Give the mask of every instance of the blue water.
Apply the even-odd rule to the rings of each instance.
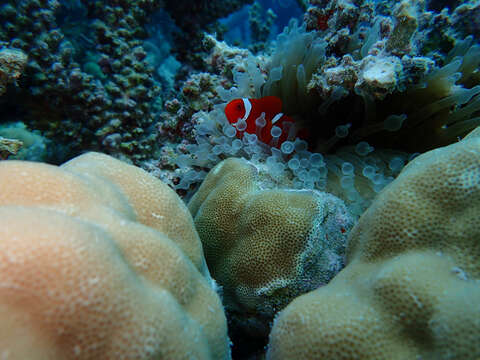
[[[252,43],[251,33],[248,20],[249,16],[249,10],[252,5],[247,5],[240,10],[219,21],[229,29],[224,35],[224,39],[228,44],[246,47]],[[277,17],[271,29],[269,39],[275,38],[289,22],[293,18],[302,19],[303,13],[295,0],[260,0],[259,2],[263,8],[261,17],[266,19],[266,12],[269,8],[273,10]]]

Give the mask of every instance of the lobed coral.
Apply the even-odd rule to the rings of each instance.
[[[204,169],[210,169],[229,156],[242,157],[250,160],[254,167],[269,172],[275,187],[284,188],[326,190],[344,200],[352,216],[359,216],[376,196],[383,194],[382,188],[397,177],[403,167],[417,155],[400,151],[417,152],[453,143],[479,124],[477,46],[471,37],[464,39],[458,35],[442,36],[443,53],[432,55],[425,52],[431,37],[422,38],[436,19],[435,14],[425,12],[422,3],[404,1],[386,10],[369,2],[326,1],[312,3],[316,9],[328,3],[325,22],[311,32],[294,22],[279,37],[270,57],[254,56],[208,38],[212,45],[212,54],[207,60],[215,73],[216,91],[223,103],[217,103],[218,99],[205,103],[204,110],[193,114],[191,120],[193,143],[191,138],[169,155],[179,168],[174,174],[180,178],[176,190],[193,192],[192,185],[204,178]],[[228,100],[260,96],[275,95],[282,99],[287,114],[292,115],[313,133],[310,145],[292,137],[292,147],[278,150],[260,142],[255,136],[245,136],[240,141],[225,119],[223,109]],[[229,303],[242,300],[237,291],[231,295],[233,269],[232,261],[219,250],[212,250],[213,266],[221,269],[219,279],[226,288],[226,303],[234,331],[238,331],[239,324],[248,324],[251,330],[238,336],[248,338],[257,326],[260,334],[262,330],[249,307]],[[297,336],[287,340],[289,333],[303,326],[286,321],[279,331],[286,336],[272,341],[271,352],[280,358],[313,357],[318,348],[305,353],[285,352],[273,350],[281,344],[299,344]],[[214,202],[221,213],[211,217],[218,221],[228,212],[220,199]],[[204,236],[215,244],[222,234],[207,230]],[[300,331],[298,338],[305,339],[304,348],[308,350],[313,337]],[[240,234],[231,220],[226,234]],[[246,274],[256,268],[245,260]],[[253,312],[260,314],[261,304],[269,304],[263,299]],[[345,309],[335,312],[326,304],[325,309],[341,316]],[[319,322],[307,330],[314,334]],[[386,348],[397,349],[393,340]],[[248,249],[245,245],[234,251]],[[223,182],[223,173],[217,177]],[[381,328],[380,334],[389,331]],[[344,356],[351,359],[351,352]]]
[[[204,242],[209,266],[222,284],[236,345],[249,336],[265,336],[275,313],[286,306],[274,324],[268,357],[385,357],[467,358],[478,354],[478,310],[470,301],[478,297],[476,260],[478,249],[467,240],[478,238],[474,206],[478,163],[473,135],[452,147],[427,154],[408,164],[420,152],[456,142],[480,123],[480,84],[477,1],[414,1],[324,0],[296,1],[306,9],[304,25],[292,21],[271,47],[255,56],[247,50],[228,46],[202,31],[220,30],[215,21],[249,1],[183,1],[125,0],[59,2],[42,0],[8,1],[0,7],[0,60],[7,51],[29,55],[19,86],[11,86],[1,101],[28,111],[27,126],[38,129],[71,152],[98,148],[142,165],[188,199],[203,179],[207,178],[190,203]],[[92,326],[104,326],[103,339],[90,334],[90,327],[66,313],[72,308],[91,320],[92,316],[80,303],[68,308],[61,292],[42,293],[43,300],[26,312],[16,307],[30,302],[1,303],[0,316],[10,332],[0,334],[17,351],[34,348],[49,358],[81,350],[108,358],[121,346],[122,336],[132,329],[145,355],[164,340],[173,347],[185,338],[185,347],[200,358],[228,358],[224,320],[205,265],[200,244],[188,220],[189,236],[173,225],[162,227],[169,239],[149,228],[180,211],[178,207],[150,211],[149,180],[124,177],[115,161],[91,155],[62,167],[76,174],[65,183],[83,188],[79,202],[65,198],[47,204],[33,190],[28,208],[0,210],[8,226],[4,238],[35,239],[40,237],[20,226],[28,220],[57,242],[39,240],[48,255],[64,240],[57,235],[60,228],[75,242],[65,256],[68,260],[81,249],[88,249],[65,267],[77,275],[81,263],[112,274],[110,285],[124,300],[114,312],[102,312],[102,304],[111,303],[110,288],[96,289],[89,274],[76,278],[87,290],[96,291],[101,303],[86,301],[103,315],[92,320]],[[293,129],[279,150],[249,134],[240,139],[225,118],[224,105],[234,98],[255,98],[274,94],[282,99],[284,112],[309,131],[308,142],[298,139]],[[151,65],[159,67],[165,55],[158,47],[168,37],[154,34],[164,14],[169,13],[181,31],[172,45],[183,65],[179,76],[189,76],[182,84],[168,84],[168,89],[180,89],[159,114],[160,80]],[[33,141],[22,126],[11,124],[0,131],[1,156],[12,156],[22,139],[24,146],[16,156],[45,156],[45,141]],[[143,336],[139,308],[155,309],[176,331],[163,333],[161,319],[153,337]],[[66,333],[55,335],[47,317],[36,317],[35,310],[58,305]],[[153,250],[142,256],[143,241],[133,244],[124,239],[126,223],[133,237],[159,238],[160,256]],[[325,285],[343,265],[343,253],[350,225],[377,197],[352,234],[347,268]],[[250,14],[257,35],[265,37],[271,23],[259,21],[257,5]],[[69,278],[48,261],[48,270],[62,281],[45,280],[44,284],[64,286]],[[0,66],[0,87],[16,81]],[[84,236],[92,233],[103,250],[97,253]],[[26,257],[32,256],[25,245],[7,242]],[[4,270],[12,278],[24,274],[22,266]],[[39,166],[65,180],[65,170]],[[166,265],[152,275],[150,264],[162,260]],[[446,183],[457,189],[445,189],[436,181],[447,173]],[[436,158],[450,159],[456,155],[459,163],[438,164]],[[294,297],[322,285],[326,286],[300,297],[287,306]],[[166,358],[187,355],[176,352],[160,354]],[[30,262],[41,269],[47,261],[43,259]],[[313,222],[327,221],[309,234]],[[169,274],[176,280],[169,284],[161,274]],[[125,345],[134,353],[137,346],[125,340]],[[323,251],[326,239],[335,251]],[[75,348],[72,341],[90,338]],[[51,186],[40,188],[45,194],[52,194]],[[432,196],[438,187],[446,196]],[[108,204],[102,202],[106,197],[118,200]],[[107,325],[115,320],[115,332]]]
[[[258,168],[245,160],[232,158],[223,161],[210,171],[188,206],[192,214],[203,245],[207,263],[212,275],[223,288],[223,300],[232,322],[233,331],[243,331],[254,337],[266,336],[275,313],[283,308],[295,297],[325,284],[343,267],[343,257],[346,244],[346,234],[352,225],[353,220],[342,201],[333,195],[313,190],[276,189],[271,181],[267,169]]]
[[[347,251],[347,265],[328,285],[297,298],[276,318],[270,337],[267,359],[301,358],[316,359],[405,359],[409,358],[446,359],[476,359],[480,354],[480,309],[478,305],[480,297],[479,279],[480,199],[480,133],[478,129],[460,142],[422,154],[405,167],[399,176],[380,193],[350,233]]]
[[[140,169],[98,153],[87,153],[59,167],[32,162],[6,161],[0,163],[0,215],[0,278],[0,317],[3,325],[0,331],[0,347],[7,358],[49,359],[184,359],[194,357],[200,359],[225,359],[230,357],[225,319],[220,300],[206,268],[201,245],[188,210],[172,190]]]

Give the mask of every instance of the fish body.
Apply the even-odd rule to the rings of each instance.
[[[237,128],[236,136],[241,139],[244,133],[256,134],[258,139],[263,142],[272,146],[278,147],[287,140],[293,140],[292,137],[295,137],[294,120],[281,112],[282,108],[282,103],[279,97],[273,96],[268,96],[257,99],[251,99],[243,98],[230,101],[225,108],[225,114],[230,124]],[[273,126],[278,128],[282,131],[278,137],[272,135],[272,130]],[[274,129],[274,134],[279,132],[278,129]]]

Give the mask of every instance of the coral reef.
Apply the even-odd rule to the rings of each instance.
[[[308,89],[319,94],[327,102],[321,105],[322,125],[312,125],[316,130],[326,134],[332,133],[330,116],[341,115],[352,128],[347,142],[353,143],[363,140],[381,147],[389,147],[410,152],[422,152],[436,147],[450,144],[477,126],[480,109],[478,101],[478,45],[473,43],[470,33],[451,30],[442,20],[451,18],[443,14],[427,11],[425,3],[420,1],[401,1],[393,7],[382,2],[376,4],[360,1],[355,3],[335,1],[313,1],[306,15],[307,28],[317,30],[325,42],[327,58],[312,75]],[[318,150],[327,151],[332,142],[324,138]],[[348,104],[354,111],[348,116],[343,115],[341,108]],[[437,53],[431,53],[433,44]],[[363,105],[359,107],[359,96]]]
[[[480,354],[480,323],[479,252],[480,228],[479,216],[480,192],[480,127],[476,132],[457,143],[422,154],[405,167],[398,177],[380,193],[350,233],[347,251],[347,265],[329,284],[294,300],[276,319],[271,333],[267,359],[301,358],[321,359],[404,359],[408,358],[463,359],[476,359]]]
[[[218,32],[220,26],[214,24],[217,20],[239,9],[246,4],[254,2],[251,0],[198,0],[193,3],[190,1],[181,0],[179,1],[167,1],[165,4],[165,9],[171,16],[182,32],[176,34],[175,40],[174,51],[178,60],[184,63],[199,69],[203,69],[203,59],[209,49],[202,46],[203,33],[208,30],[211,33]]]
[[[30,55],[25,70],[27,75],[22,88],[22,101],[27,103],[31,114],[28,123],[30,127],[42,130],[48,138],[54,138],[70,148],[66,155],[78,152],[82,149],[101,149],[133,161],[144,158],[155,140],[147,130],[154,119],[153,99],[159,94],[159,87],[151,80],[151,70],[143,59],[147,55],[140,45],[143,35],[140,21],[145,21],[146,14],[153,9],[154,3],[139,1],[131,15],[129,7],[118,5],[107,6],[99,2],[87,2],[94,32],[82,36],[88,43],[96,43],[94,61],[88,59],[82,60],[76,44],[68,39],[57,24],[56,14],[59,10],[60,4],[54,1],[27,0],[20,2],[10,1],[0,8],[0,21],[6,24],[0,35],[0,39],[9,42],[9,47],[21,49]]]
[[[16,155],[20,149],[23,145],[24,144],[20,141],[15,139],[11,139],[5,138],[0,136],[0,159],[3,160],[7,159],[8,157],[12,155]]]
[[[161,85],[148,56],[157,46],[148,39],[148,20],[160,8],[169,13],[180,28],[179,39],[175,40],[173,50],[184,60],[193,54],[192,47],[202,47],[201,41],[202,31],[216,20],[243,5],[243,1],[203,2],[192,7],[188,1],[173,2],[149,1],[140,0],[135,2],[99,1],[81,1],[64,4],[53,1],[26,0],[21,2],[10,0],[0,8],[0,22],[5,24],[0,33],[0,39],[6,46],[24,51],[29,57],[25,71],[27,75],[22,87],[21,100],[12,99],[20,106],[28,108],[29,114],[27,121],[29,127],[41,130],[48,137],[63,145],[64,160],[84,149],[101,150],[135,163],[146,159],[154,151],[157,135],[154,129],[153,122],[161,105]],[[163,63],[162,71],[177,70],[181,64],[169,56],[169,64]],[[69,16],[69,11],[78,13],[67,20],[58,15]],[[194,56],[201,58],[203,51]],[[171,82],[164,85],[171,88]]]
[[[340,189],[343,161],[347,167],[354,166],[355,191],[343,191],[342,199],[352,202],[355,214],[360,214],[368,205],[373,196],[359,189],[365,181],[373,181],[368,164],[375,163],[376,183],[371,184],[376,193],[397,175],[403,165],[417,153],[455,142],[480,123],[480,108],[479,47],[471,36],[462,40],[463,33],[438,33],[441,49],[433,54],[426,52],[434,41],[431,29],[438,25],[440,15],[427,10],[424,3],[404,1],[390,6],[368,2],[312,1],[303,26],[293,21],[277,39],[270,55],[254,56],[244,49],[232,47],[209,36],[205,39],[211,51],[205,62],[209,73],[190,76],[186,83],[204,85],[184,86],[182,95],[174,99],[176,105],[163,115],[161,138],[170,139],[161,150],[158,165],[151,163],[143,165],[167,181],[188,198],[209,169],[228,156],[239,156],[264,165],[268,158],[273,172],[282,174],[296,184],[295,188]],[[253,138],[244,138],[242,143],[235,139],[223,113],[224,104],[235,98],[256,98],[269,95],[279,96],[283,103],[283,111],[309,131],[308,146],[292,138],[296,150],[281,155]],[[319,165],[321,175],[310,183],[305,175],[311,156],[322,159],[327,172]],[[385,148],[398,150],[387,155]],[[350,180],[344,179],[343,185],[349,186]]]
[[[9,154],[8,158],[16,160],[45,161],[48,156],[47,153],[47,140],[40,135],[38,131],[31,131],[27,129],[24,123],[18,122],[13,122],[11,123],[7,123],[0,125],[0,137],[3,137],[9,144],[14,146],[14,148],[9,147],[14,152]],[[18,148],[17,146],[21,144]]]
[[[252,41],[252,45],[248,47],[252,52],[256,53],[259,51],[264,49],[269,36],[270,36],[272,26],[277,16],[270,7],[266,12],[265,19],[262,16],[263,8],[261,4],[257,1],[255,1],[249,10],[249,16],[248,20],[251,33]]]
[[[296,296],[326,284],[342,268],[347,233],[354,222],[342,201],[332,195],[312,190],[298,190],[273,188],[267,169],[259,169],[246,160],[230,158],[222,162],[212,169],[188,205],[203,244],[207,263],[212,275],[223,288],[223,299],[226,309],[229,313],[233,331],[243,331],[253,337],[266,337],[275,313],[287,305]]]
[[[200,359],[226,359],[230,357],[224,313],[205,264],[199,239],[188,210],[172,190],[140,169],[98,153],[88,153],[72,160],[60,167],[32,162],[8,161],[0,162],[0,235],[0,271],[2,282],[0,289],[0,316],[3,325],[0,331],[0,347],[4,356],[15,358],[42,359],[97,359],[102,358],[177,359],[194,357]]]
[[[105,148],[120,149],[129,154],[129,159],[144,157],[151,150],[156,136],[149,131],[156,113],[155,108],[156,97],[160,96],[160,89],[159,84],[155,82],[152,75],[153,69],[146,60],[147,54],[143,46],[147,34],[145,28],[149,15],[162,5],[162,1],[148,1],[141,0],[133,2],[123,2],[109,1],[105,3],[84,1],[88,9],[88,16],[92,21],[97,60],[101,72],[109,77],[105,84],[105,88],[112,102],[107,112],[100,117],[101,123],[97,122],[97,129],[94,136],[101,137]]]
[[[204,179],[207,170],[214,169],[220,161],[232,156],[248,159],[253,167],[270,173],[271,188],[311,189],[328,192],[344,200],[353,218],[360,216],[386,185],[396,178],[404,166],[420,152],[454,143],[480,123],[478,46],[472,36],[460,31],[446,31],[441,20],[447,15],[427,10],[423,2],[402,1],[397,4],[360,1],[312,1],[303,26],[293,21],[278,38],[271,52],[255,56],[243,49],[230,46],[207,35],[205,39],[211,52],[205,59],[207,74],[189,76],[184,93],[173,100],[166,116],[172,125],[162,127],[163,135],[171,141],[162,151],[158,169],[151,163],[151,171],[168,180],[187,199],[194,193],[197,184]],[[257,98],[268,95],[278,96],[282,100],[284,112],[310,131],[308,143],[293,136],[284,148],[277,149],[261,142],[255,135],[236,138],[236,131],[225,119],[224,106],[235,98]],[[231,306],[232,295],[228,283],[234,271],[225,271],[225,276],[214,272],[226,290],[226,302],[231,322],[236,330],[243,321],[253,329],[257,326],[248,307]],[[218,200],[215,204],[222,213],[212,218],[221,219],[226,207]],[[215,264],[222,259],[223,252],[219,250],[212,256]],[[209,240],[221,236],[206,234]],[[192,198],[197,202],[198,193]],[[257,306],[255,313],[262,313]]]
[[[478,293],[469,289],[476,270],[466,269],[468,242],[461,237],[475,227],[461,218],[468,215],[447,206],[459,206],[460,190],[440,199],[426,197],[422,202],[401,198],[413,194],[422,200],[444,170],[465,172],[452,175],[446,181],[455,184],[471,185],[462,189],[471,196],[478,168],[461,168],[464,150],[476,141],[469,132],[480,125],[480,5],[477,0],[6,0],[0,5],[0,157],[8,160],[28,159],[58,164],[87,151],[100,151],[140,166],[175,190],[192,210],[204,244],[209,268],[223,287],[235,358],[260,357],[268,340],[269,323],[279,310],[268,357],[302,357],[288,351],[289,340],[320,345],[325,352],[336,339],[342,344],[359,343],[359,352],[381,358],[386,352],[411,357],[442,357],[437,353],[450,351],[453,357],[469,358],[455,352],[460,348],[446,331],[464,331],[445,314],[449,301],[451,314],[463,319],[459,309],[463,300],[467,312],[469,295],[440,294],[452,288],[459,294]],[[97,234],[101,242],[126,254],[112,219],[150,228],[186,207],[164,209],[167,214],[148,207],[152,204],[150,184],[157,183],[136,168],[139,183],[114,171],[121,165],[107,157],[88,155],[59,169],[41,165],[38,169],[56,171],[63,180],[68,167],[81,188],[95,187],[96,211],[57,198],[54,205],[43,206],[43,197],[30,193],[32,203],[42,203],[42,209],[24,209],[22,219],[41,210],[36,223],[56,221],[50,229],[62,228],[68,222],[82,245],[85,231]],[[173,225],[162,238],[167,249],[157,259],[174,253],[192,285],[212,295],[213,310],[219,309],[197,234],[186,235]],[[197,357],[228,357],[225,336],[202,326],[209,319],[208,306],[191,315],[189,287],[163,291],[178,305],[172,316],[183,314],[202,344]],[[157,292],[163,287],[144,274],[143,262],[131,262],[128,256],[113,260],[129,269],[130,278]],[[431,219],[441,224],[429,237],[438,240],[434,245],[417,235],[425,230],[406,215],[418,211],[417,222],[433,209]],[[316,294],[322,294],[319,310],[329,313],[322,320],[338,317],[341,325],[330,332],[315,316],[305,313],[317,305]],[[34,326],[25,340],[46,344],[54,338]],[[372,327],[360,335],[341,339],[342,330],[359,329],[371,319]],[[395,285],[413,295],[421,309],[407,303],[407,292],[388,293]],[[324,245],[335,247],[329,261],[336,260],[326,273]],[[459,162],[435,167],[433,157],[449,160],[454,152]],[[350,235],[349,266],[336,275],[343,265],[343,253]],[[436,276],[424,292],[423,286],[435,271],[448,280],[438,285]],[[245,105],[232,115],[227,103]],[[266,96],[279,107],[269,108],[265,101],[255,101]],[[168,342],[174,344],[181,332],[171,332]],[[376,348],[359,340],[371,335]],[[114,204],[103,203],[105,198],[122,196]],[[353,344],[344,354],[346,358],[355,357]],[[440,218],[455,212],[457,222]],[[125,292],[139,284],[125,281]],[[12,304],[0,306],[0,318]],[[170,192],[169,205],[180,201]],[[209,346],[214,335],[223,343]],[[436,152],[419,155],[442,146],[451,146]],[[305,312],[295,309],[297,303],[305,306]],[[471,354],[478,352],[478,345],[471,345]],[[53,190],[35,185],[49,195]],[[464,325],[476,329],[470,318]],[[361,219],[351,236],[350,228]],[[382,208],[389,216],[378,216]],[[298,295],[322,286],[293,300]]]
[[[4,94],[6,91],[7,84],[11,83],[15,83],[19,78],[23,72],[27,61],[27,55],[23,52],[19,50],[5,48],[0,50],[0,96]]]
[[[451,15],[451,21],[453,28],[457,33],[461,34],[465,37],[471,35],[475,37],[477,41],[480,39],[479,35],[480,25],[479,17],[480,13],[480,5],[478,1],[470,0],[466,0],[468,1],[463,1],[459,4],[455,8]]]
[[[375,194],[398,174],[402,167],[390,166],[391,162],[404,165],[410,157],[407,153],[393,151],[377,150],[360,140],[355,147],[342,148],[332,155],[324,155],[309,150],[309,144],[295,137],[295,133],[289,134],[289,138],[279,150],[261,142],[254,133],[237,140],[236,131],[227,121],[224,112],[225,103],[236,98],[261,96],[270,93],[281,96],[275,89],[285,92],[289,89],[271,81],[274,71],[270,71],[270,79],[266,80],[265,62],[242,49],[231,47],[210,37],[206,39],[213,44],[211,55],[206,61],[218,75],[200,74],[189,78],[182,90],[182,98],[169,101],[161,129],[162,136],[172,143],[163,146],[158,164],[149,163],[144,166],[180,191],[187,191],[187,196],[205,176],[205,169],[211,169],[222,160],[230,156],[243,157],[260,166],[268,166],[272,175],[280,186],[286,186],[297,189],[314,189],[332,192],[348,202],[354,215],[359,215],[367,206]],[[311,39],[308,33],[293,24],[291,46],[286,53],[295,53],[297,38]],[[306,87],[284,105],[287,111],[298,103],[306,104],[308,96]],[[323,145],[331,147],[348,134],[348,125],[337,127],[334,137]],[[319,48],[310,52],[304,59],[307,71],[312,73],[314,60],[323,47],[319,43]],[[297,77],[294,72],[286,75],[290,79]],[[275,57],[280,63],[282,57],[279,52]]]

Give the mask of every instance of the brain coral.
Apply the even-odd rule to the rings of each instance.
[[[261,170],[244,159],[231,158],[222,162],[212,169],[188,205],[203,244],[207,262],[212,275],[223,287],[225,305],[238,325],[247,327],[250,335],[257,333],[259,337],[266,332],[274,314],[296,296],[326,283],[334,276],[343,265],[343,258],[346,242],[346,232],[353,224],[343,202],[332,195],[312,190],[293,190],[269,188],[268,180]]]
[[[0,355],[7,359],[224,359],[230,358],[225,317],[202,257],[202,249],[188,210],[172,190],[140,169],[99,153],[90,153],[74,159],[60,167],[37,163],[14,161],[0,161],[0,349]]]
[[[458,143],[425,153],[407,165],[396,179],[382,191],[351,232],[347,252],[347,265],[328,285],[297,298],[277,316],[271,333],[267,359],[479,359],[480,352],[480,128]]]

